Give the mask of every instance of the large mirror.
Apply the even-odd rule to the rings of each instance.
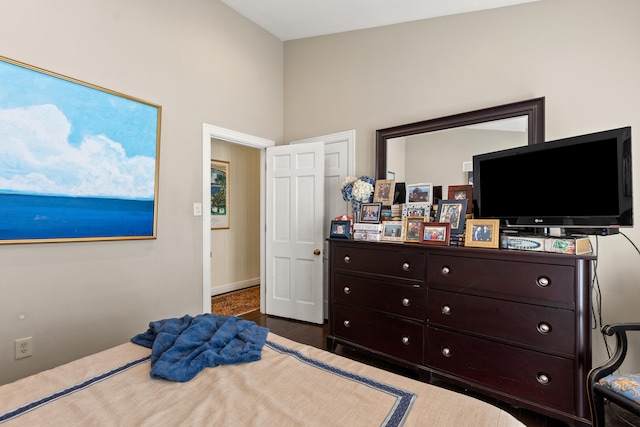
[[[544,142],[544,97],[537,98],[429,120],[382,129],[376,131],[376,179],[393,179],[397,182],[414,183],[431,183],[435,186],[442,186],[442,198],[447,198],[447,188],[451,185],[468,185],[473,155],[530,144]]]

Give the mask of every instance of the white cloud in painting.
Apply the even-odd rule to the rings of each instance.
[[[129,157],[121,144],[102,135],[87,135],[77,147],[67,142],[72,126],[62,112],[55,105],[39,105],[24,108],[0,109],[0,192],[16,192],[36,194],[124,198],[131,199],[152,199],[154,195],[155,159],[144,156],[135,156]]]

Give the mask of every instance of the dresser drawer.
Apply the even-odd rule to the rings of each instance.
[[[400,284],[382,280],[378,280],[345,274],[335,273],[333,284],[333,302],[380,311],[411,318],[424,322],[426,318],[426,294],[424,286]]]
[[[423,364],[423,341],[424,329],[421,324],[382,314],[336,304],[333,311],[334,337],[345,339],[357,344],[413,363]]]
[[[397,250],[392,251],[386,250],[379,250],[359,247],[335,245],[332,255],[334,261],[333,266],[334,269],[362,272],[396,277],[410,279],[424,280],[425,265],[425,256],[424,252],[417,251]]]
[[[507,393],[574,414],[574,367],[573,360],[541,353],[470,336],[446,331],[427,326],[427,342],[429,343],[427,355],[427,365],[457,376],[498,389],[502,392]]]
[[[459,293],[429,289],[428,294],[427,315],[429,323],[484,336],[497,338],[510,343],[514,343],[569,357],[573,356],[575,349],[575,320],[573,311],[494,299]]]
[[[570,266],[510,261],[506,261],[495,259],[430,255],[427,262],[427,279],[429,288],[436,288],[446,290],[463,290],[467,293],[487,294],[492,296],[511,297],[515,300],[534,300],[561,308],[574,309],[574,268]]]

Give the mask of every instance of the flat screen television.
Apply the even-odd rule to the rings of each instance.
[[[499,219],[503,227],[542,229],[555,228],[570,229],[566,233],[601,234],[617,233],[619,227],[633,227],[632,163],[631,148],[631,126],[615,129],[473,156],[473,200],[475,217]]]

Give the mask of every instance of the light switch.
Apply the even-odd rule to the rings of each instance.
[[[193,215],[196,216],[202,216],[202,205],[203,204],[195,202],[197,203],[193,203]]]

